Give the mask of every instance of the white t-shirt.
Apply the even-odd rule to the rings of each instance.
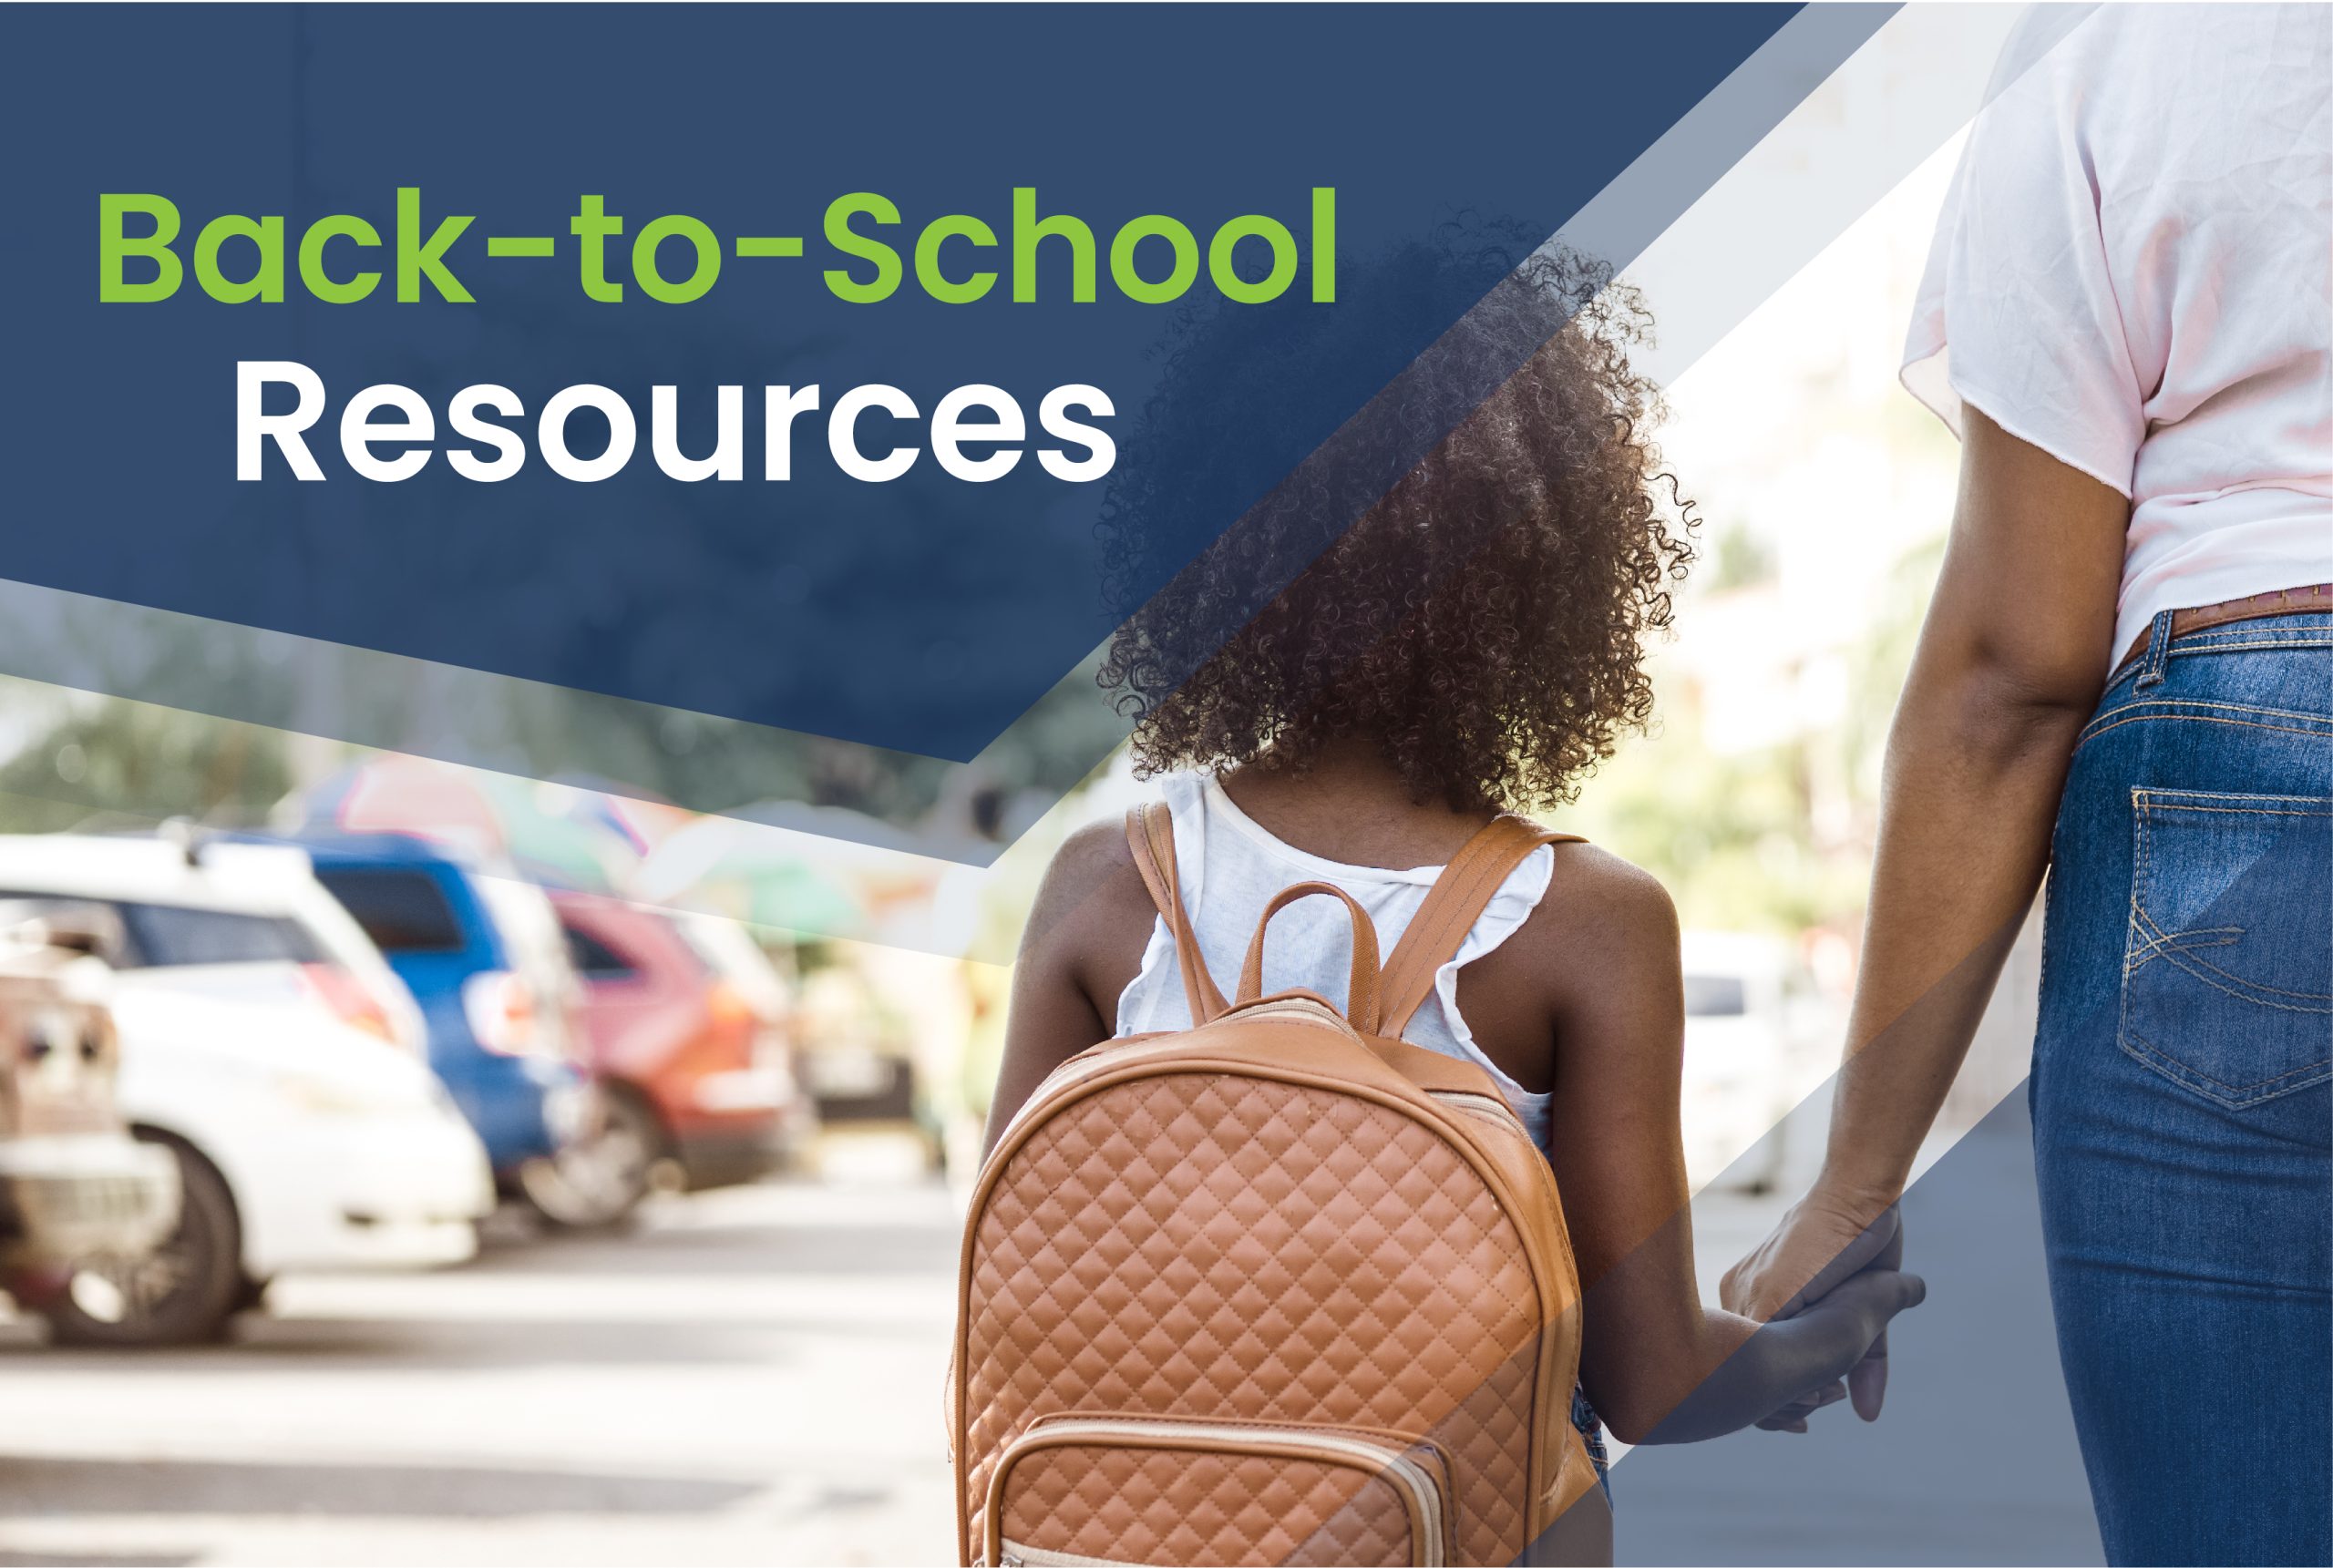
[[[2132,5],[2077,11],[2039,7],[2009,43],[1992,99],[1976,119],[1940,220],[1906,349],[1905,384],[1958,430],[1963,401],[2013,435],[2123,493],[2133,502],[2113,650],[2118,657],[2157,612],[2333,579],[2333,8],[2312,5]]]

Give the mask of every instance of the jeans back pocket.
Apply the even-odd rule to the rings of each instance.
[[[2333,1078],[2333,799],[2134,789],[2136,857],[2123,972],[2120,1044],[2132,1057],[2218,1103],[2241,1110]]]

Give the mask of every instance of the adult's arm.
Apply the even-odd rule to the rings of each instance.
[[[1973,406],[1967,408],[1959,490],[1944,565],[1890,733],[1885,765],[1881,824],[1864,945],[1824,1163],[1815,1184],[1771,1236],[1724,1276],[1721,1296],[1729,1307],[1763,1321],[1782,1311],[1845,1252],[1879,1245],[1893,1227],[1887,1215],[1944,1100],[2046,867],[2056,812],[2074,747],[2108,674],[2129,505],[2118,492],[2006,432]],[[1857,1370],[1855,1405],[1867,1419],[1876,1414],[1885,1360]]]

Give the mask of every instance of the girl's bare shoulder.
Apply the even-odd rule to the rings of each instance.
[[[1554,868],[1547,891],[1529,919],[1505,945],[1557,994],[1585,986],[1677,986],[1680,928],[1673,899],[1658,877],[1620,856],[1592,844],[1557,845]]]
[[[1557,925],[1568,920],[1606,927],[1629,939],[1664,939],[1673,944],[1678,930],[1674,902],[1664,885],[1649,871],[1613,853],[1588,842],[1555,845],[1556,863],[1548,891],[1540,907]]]
[[[1053,854],[1033,903],[1022,944],[1023,961],[1035,958],[1055,963],[1095,993],[1114,996],[1134,975],[1156,910],[1136,866],[1122,820],[1112,819],[1086,825],[1069,834]]]

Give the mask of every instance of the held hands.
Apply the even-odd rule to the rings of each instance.
[[[1900,1216],[1892,1204],[1866,1224],[1870,1207],[1840,1199],[1819,1186],[1788,1212],[1775,1232],[1722,1276],[1720,1300],[1728,1310],[1762,1321],[1792,1320],[1799,1328],[1861,1348],[1842,1379],[1828,1380],[1756,1423],[1763,1430],[1804,1432],[1813,1411],[1851,1397],[1857,1414],[1865,1421],[1876,1420],[1884,1398],[1887,1367],[1886,1324],[1893,1316],[1924,1299],[1925,1285],[1917,1276],[1900,1273],[1903,1240]]]

